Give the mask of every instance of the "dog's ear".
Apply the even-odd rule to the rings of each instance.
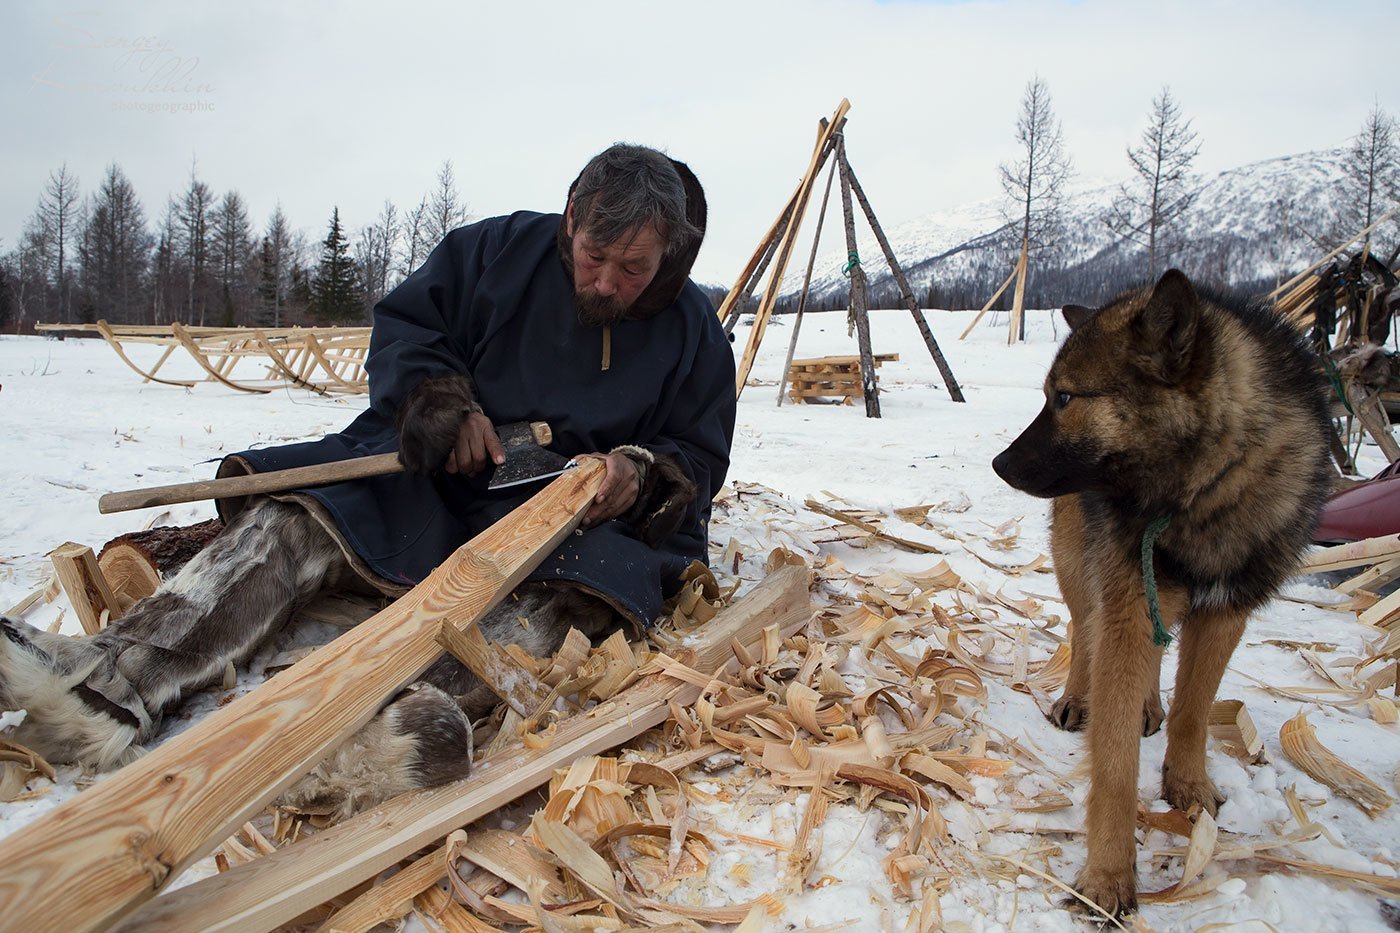
[[[1077,330],[1091,318],[1097,310],[1080,305],[1065,305],[1062,309],[1062,314],[1071,331]]]
[[[1133,321],[1131,331],[1139,365],[1149,375],[1171,386],[1179,383],[1188,371],[1193,358],[1200,314],[1200,301],[1195,289],[1185,274],[1178,269],[1169,269],[1154,286],[1151,296]]]

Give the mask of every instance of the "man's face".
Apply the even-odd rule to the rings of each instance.
[[[610,324],[619,321],[651,282],[661,266],[664,246],[662,237],[652,226],[640,227],[611,244],[599,244],[593,241],[586,232],[574,230],[571,209],[567,220],[568,232],[571,236],[576,298],[584,322],[588,324]]]

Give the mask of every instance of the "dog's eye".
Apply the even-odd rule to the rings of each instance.
[[[1072,397],[1068,392],[1060,391],[1055,393],[1053,398],[1054,406],[1057,410],[1065,408],[1070,402]]]

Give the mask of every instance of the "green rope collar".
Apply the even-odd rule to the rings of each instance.
[[[1158,589],[1155,574],[1153,551],[1156,540],[1170,524],[1171,516],[1167,515],[1152,522],[1145,530],[1142,538],[1141,551],[1142,574],[1150,616],[1153,624],[1153,644],[1165,648],[1171,644],[1172,638],[1165,628],[1160,610]]]
[[[853,250],[848,252],[848,261],[842,269],[843,276],[849,277],[853,268],[862,264],[857,252]]]

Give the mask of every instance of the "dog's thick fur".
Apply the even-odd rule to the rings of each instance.
[[[1179,665],[1167,729],[1162,795],[1173,807],[1216,812],[1223,799],[1205,771],[1208,709],[1250,612],[1271,598],[1296,567],[1330,486],[1325,383],[1315,359],[1297,333],[1273,312],[1200,296],[1184,274],[1172,269],[1153,287],[1124,294],[1097,311],[1072,305],[1063,311],[1072,328],[1045,380],[1046,406],[1032,424],[993,462],[996,472],[1013,487],[1053,500],[1052,545],[1056,572],[1073,620],[1072,669],[1065,691],[1051,715],[1056,725],[1073,730],[1088,725],[1092,777],[1088,805],[1088,860],[1076,884],[1081,893],[1115,915],[1134,909],[1139,736],[1155,730],[1162,720],[1158,681],[1162,651],[1154,645],[1141,564],[1143,533],[1157,518],[1171,518],[1154,551],[1162,620],[1179,631]]]

